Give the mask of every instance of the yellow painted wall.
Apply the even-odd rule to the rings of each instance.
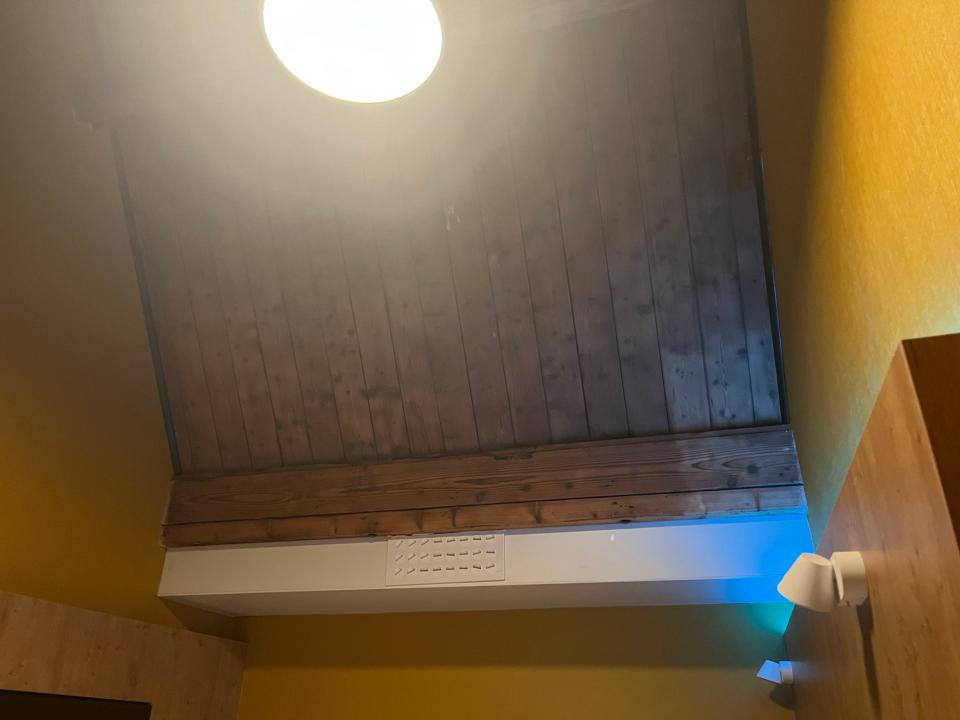
[[[155,597],[164,554],[157,540],[171,468],[111,151],[106,133],[81,126],[72,118],[71,97],[92,77],[92,48],[81,9],[84,4],[6,0],[0,4],[0,338],[0,589],[160,623],[230,633],[235,625],[205,614],[174,612]]]
[[[680,720],[686,718],[718,720],[787,720],[794,715],[770,697],[770,686],[753,677],[761,660],[782,655],[782,610],[774,605],[570,610],[332,617],[256,618],[245,623],[250,644],[241,700],[240,720],[365,720],[376,717],[397,720],[638,720]]]
[[[960,4],[952,0],[748,0],[775,268],[780,297],[786,372],[794,426],[817,536],[823,528],[898,340],[903,338],[960,331]]]

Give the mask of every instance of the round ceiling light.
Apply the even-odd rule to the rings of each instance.
[[[383,102],[408,94],[427,80],[439,61],[443,39],[440,20],[431,0],[264,0],[263,19],[266,37],[281,62],[300,80],[321,93],[344,100],[361,103]]]

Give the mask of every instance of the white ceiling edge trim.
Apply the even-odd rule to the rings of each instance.
[[[531,608],[782,602],[775,586],[799,553],[811,551],[812,543],[806,515],[790,513],[743,519],[686,521],[624,525],[505,531],[503,551],[505,568],[503,581],[403,586],[387,585],[388,538],[381,538],[170,549],[166,554],[158,596],[232,616],[518,609]]]

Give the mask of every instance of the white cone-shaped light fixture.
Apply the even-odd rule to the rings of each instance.
[[[838,606],[862,604],[867,598],[868,594],[865,566],[860,552],[836,552],[828,559],[812,553],[802,553],[786,573],[777,588],[782,596],[802,607],[819,612],[829,612]]]
[[[836,606],[833,565],[827,559],[812,553],[802,553],[786,573],[776,588],[781,595],[802,607],[819,612],[828,612]]]
[[[439,17],[431,0],[264,0],[263,21],[267,39],[280,61],[301,81],[322,93],[344,100],[361,103],[383,102],[408,94],[426,81],[436,67],[441,54],[443,38]]]

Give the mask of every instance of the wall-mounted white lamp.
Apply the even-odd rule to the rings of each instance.
[[[829,612],[839,606],[860,605],[868,598],[868,590],[865,566],[860,552],[836,552],[828,559],[812,553],[801,553],[776,588],[782,596],[800,606],[818,612]]]
[[[786,685],[792,685],[794,682],[793,664],[789,661],[778,661],[766,660],[757,673],[757,677],[772,683]]]

